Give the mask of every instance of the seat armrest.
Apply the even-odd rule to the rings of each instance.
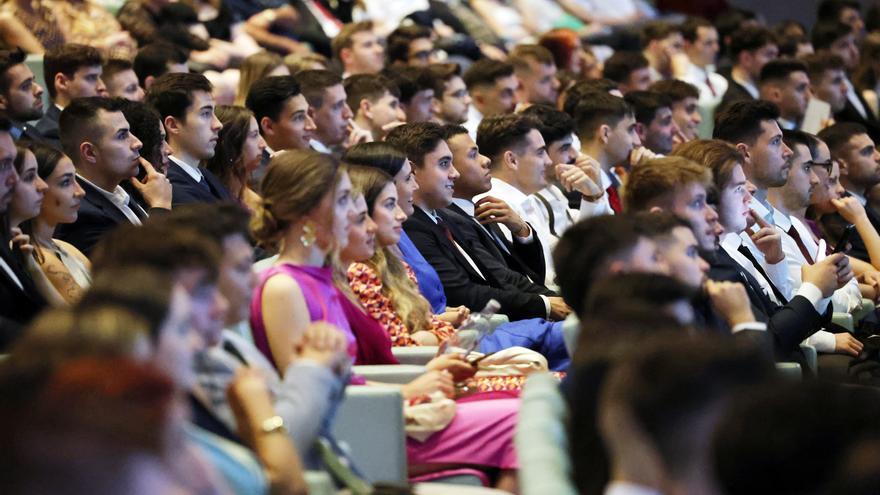
[[[401,365],[425,365],[438,354],[438,346],[409,346],[407,347],[392,347],[392,353]]]
[[[866,298],[862,298],[862,308],[859,310],[852,313],[852,317],[854,322],[854,326],[858,326],[861,321],[867,316],[873,313],[876,309],[875,303],[871,300]]]
[[[846,329],[852,334],[854,327],[854,318],[852,314],[848,313],[838,312],[834,312],[832,315],[832,323]]]
[[[402,483],[407,481],[407,465],[403,411],[403,400],[400,390],[394,387],[372,386],[348,386],[336,415],[333,427],[333,435],[346,446],[355,464],[370,482],[383,481]]]
[[[776,364],[777,373],[788,381],[800,381],[803,377],[801,367],[799,363],[791,362],[780,362]]]
[[[304,471],[304,478],[308,488],[308,493],[311,495],[335,495],[336,491],[333,481],[329,474],[323,471]]]
[[[415,365],[362,365],[353,367],[353,372],[357,375],[363,376],[366,380],[371,381],[398,384],[403,384],[408,383],[426,372],[425,366]]]
[[[815,347],[808,345],[804,344],[800,344],[800,348],[805,357],[805,361],[809,370],[815,375],[817,373],[818,365],[818,355]]]

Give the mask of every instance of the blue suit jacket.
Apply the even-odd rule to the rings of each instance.
[[[232,197],[227,189],[216,176],[205,168],[199,169],[208,185],[208,191],[203,187],[175,162],[171,161],[166,175],[172,184],[172,205],[176,205],[196,203],[210,203],[228,201],[232,201]]]

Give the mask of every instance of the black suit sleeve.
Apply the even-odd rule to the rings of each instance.
[[[540,317],[546,317],[546,308],[543,300],[539,295],[526,293],[520,290],[494,287],[473,281],[446,249],[438,243],[433,232],[423,226],[408,221],[405,226],[407,234],[428,262],[434,267],[443,285],[449,306],[465,305],[472,310],[480,310],[492,299],[496,299],[501,305],[500,313],[505,314],[512,320]]]
[[[824,324],[830,321],[831,315],[830,304],[828,311],[820,315],[809,300],[802,296],[795,296],[788,304],[778,307],[767,321],[768,332],[771,334],[777,359],[785,359],[798,350],[800,343],[822,328]]]
[[[528,243],[518,242],[515,238],[510,244],[512,252],[518,260],[534,273],[537,280],[543,283],[546,276],[546,267],[542,243],[531,225],[528,226],[532,229],[532,241]]]

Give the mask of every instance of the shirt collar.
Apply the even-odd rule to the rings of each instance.
[[[728,232],[723,235],[721,239],[721,244],[725,249],[730,250],[737,250],[742,243],[742,240],[738,233]]]
[[[769,203],[765,203],[761,201],[756,197],[753,196],[750,204],[750,208],[752,209],[765,220],[769,223],[775,224],[773,213],[774,209]]]
[[[197,182],[201,182],[203,175],[197,166],[193,166],[186,163],[180,159],[173,156],[169,156],[169,160],[173,161],[175,163],[183,169],[191,178]]]
[[[492,195],[499,196],[511,199],[507,202],[512,202],[518,205],[522,204],[530,198],[515,187],[498,178],[491,178],[492,191]]]
[[[332,154],[332,152],[329,147],[328,147],[316,139],[311,139],[309,143],[313,150],[323,154]]]
[[[118,184],[112,192],[106,190],[98,186],[79,174],[76,174],[78,178],[87,184],[96,189],[99,193],[110,201],[115,205],[119,207],[129,207],[130,198],[129,194],[120,186]]]
[[[461,198],[453,198],[452,203],[462,209],[466,213],[472,217],[474,216],[475,212],[475,206],[473,202],[469,200]]]
[[[792,224],[791,218],[787,215],[783,213],[779,210],[774,208],[772,213],[775,225],[787,232],[791,228]]]
[[[846,192],[851,196],[855,198],[861,205],[866,206],[867,204],[866,198],[862,195],[856,192],[847,190]]]
[[[749,81],[743,80],[737,77],[731,72],[731,78],[737,83],[745,89],[753,98],[758,99],[760,94],[758,90],[754,84]]]

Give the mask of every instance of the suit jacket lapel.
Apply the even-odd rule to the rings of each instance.
[[[483,278],[473,270],[471,265],[458,249],[446,236],[441,227],[434,222],[427,213],[418,207],[414,207],[414,212],[413,219],[423,223],[428,226],[437,240],[438,244],[451,253],[458,263],[469,275],[473,279],[479,279]],[[453,238],[456,238],[456,234],[450,226],[450,222],[445,222],[452,233]],[[456,239],[462,239],[459,235]]]
[[[130,223],[127,217],[107,198],[95,187],[87,183],[79,177],[76,178],[86,193],[83,199],[102,211],[106,215],[114,218],[117,223]]]

